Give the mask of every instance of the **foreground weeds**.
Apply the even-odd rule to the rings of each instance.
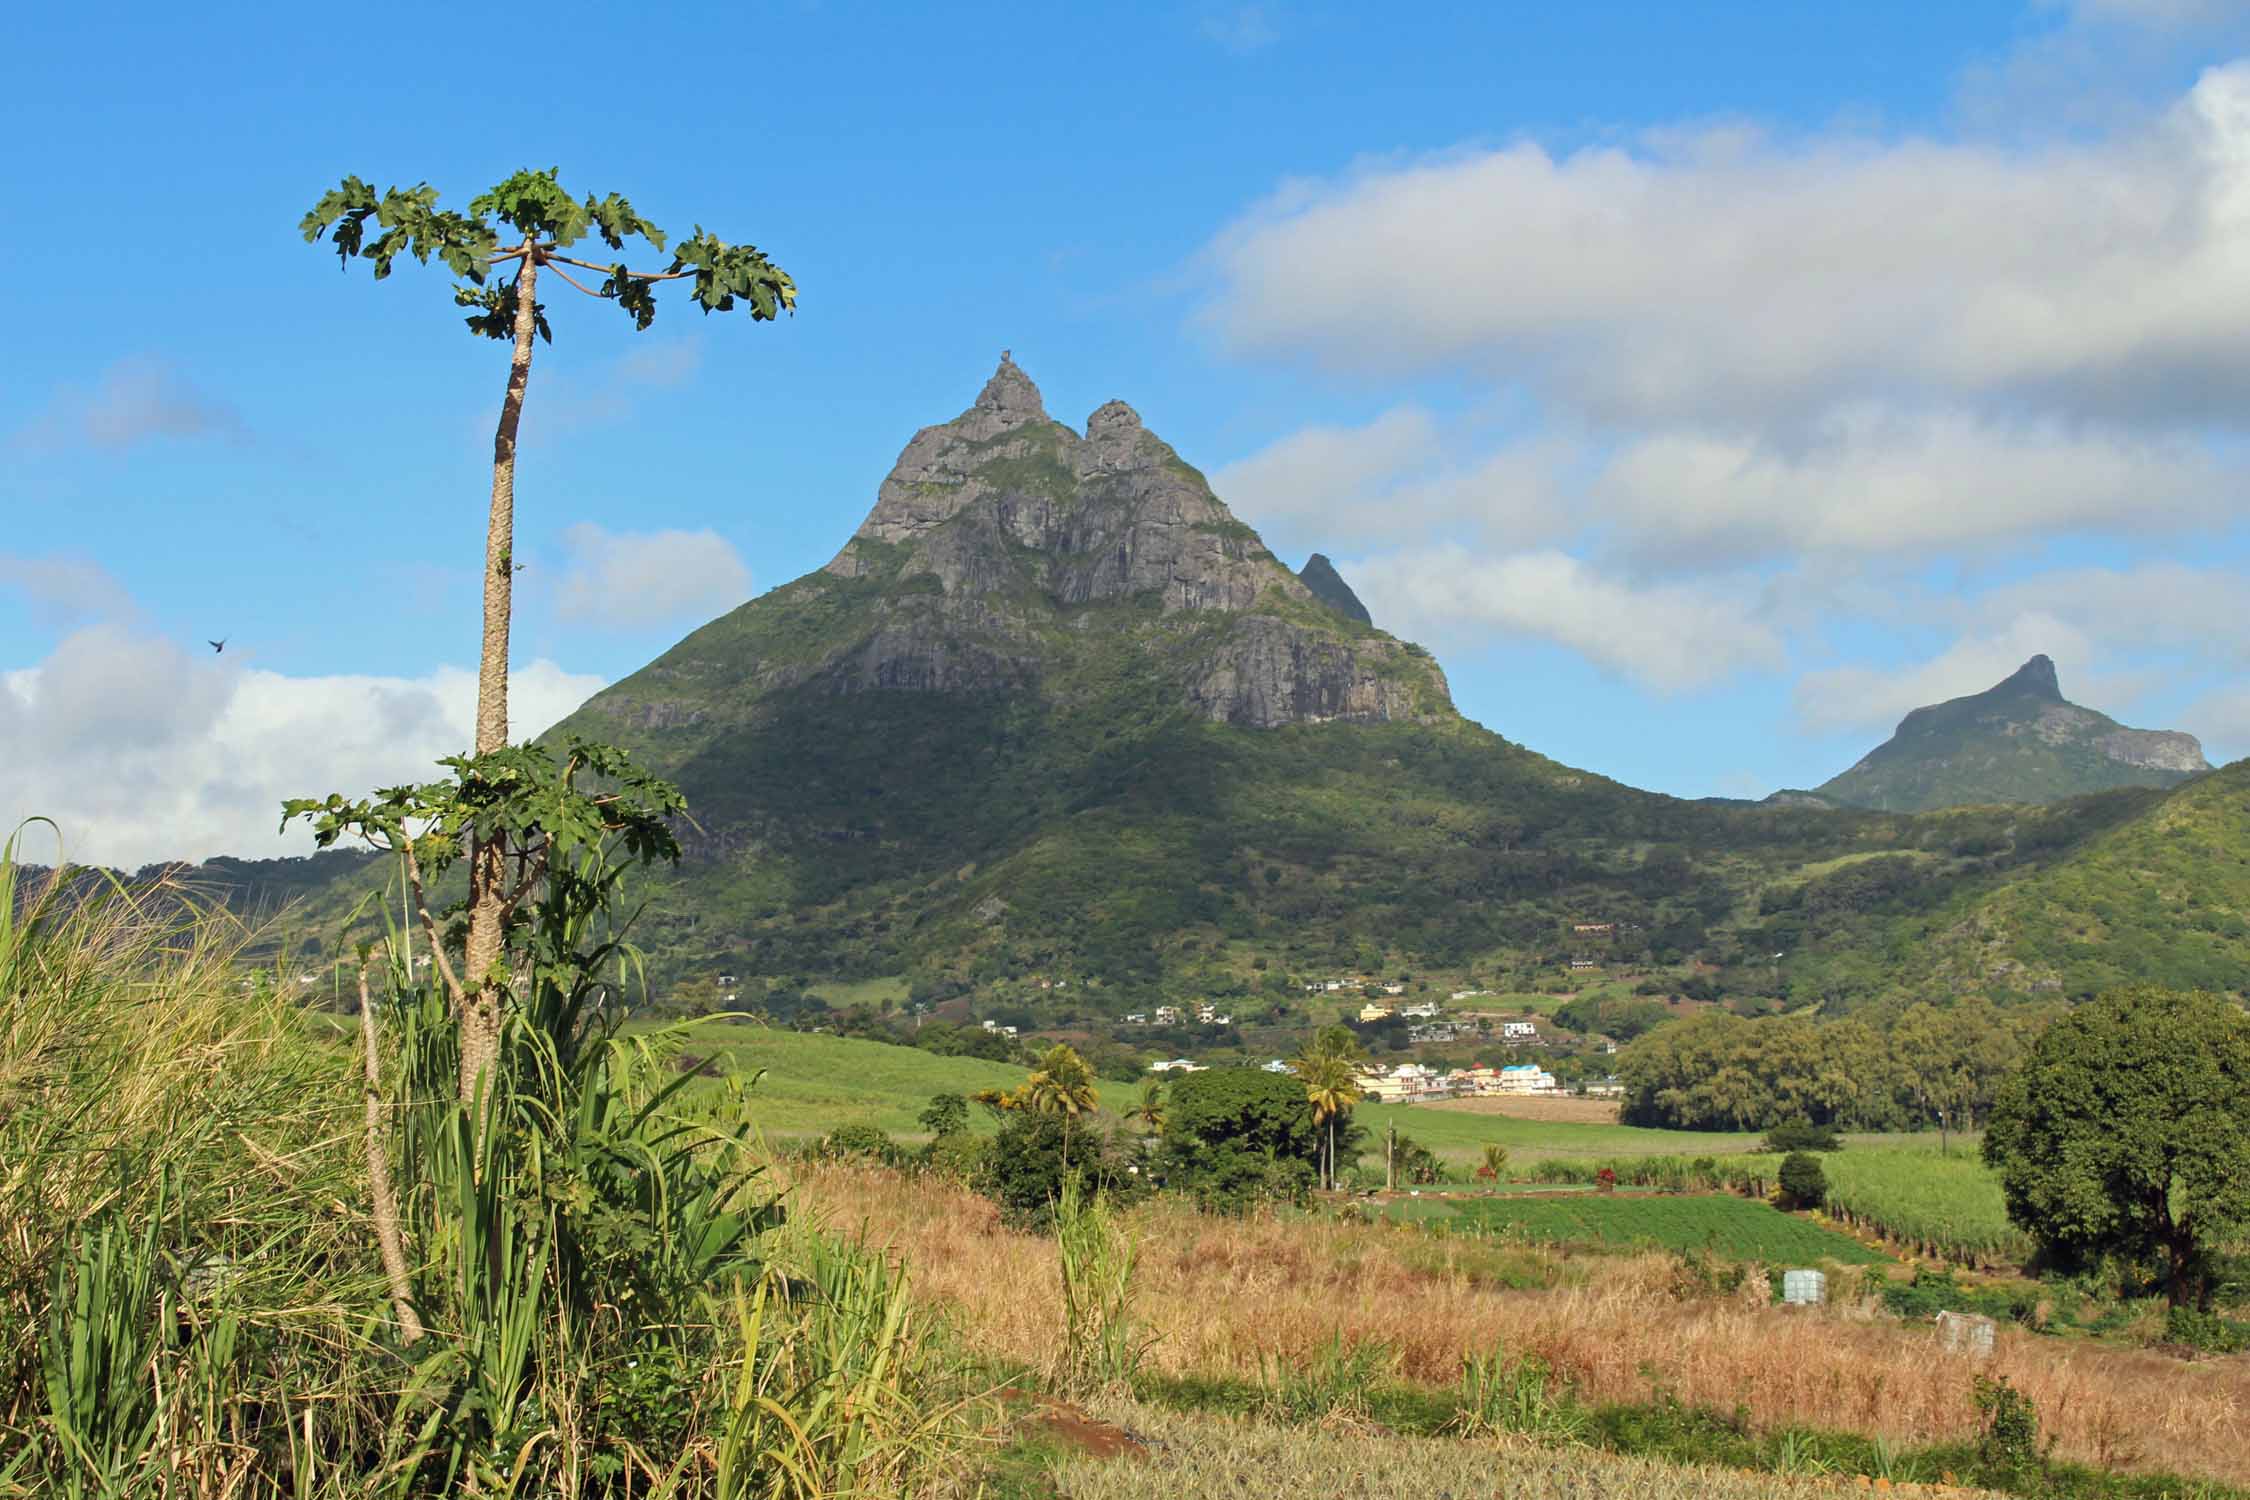
[[[1971,1399],[1974,1376],[2005,1377],[2037,1407],[2054,1458],[2103,1467],[2164,1471],[2250,1485],[2250,1361],[2239,1358],[2188,1365],[2160,1353],[2065,1343],[2003,1327],[1993,1358],[1979,1363],[1942,1352],[1929,1327],[1899,1323],[1864,1298],[1818,1310],[1771,1307],[1763,1275],[1751,1274],[1732,1292],[1683,1286],[1670,1256],[1569,1257],[1566,1253],[1430,1240],[1409,1229],[1275,1216],[1223,1221],[1160,1200],[1139,1210],[1136,1322],[1145,1342],[1144,1379],[1233,1382],[1251,1401],[1277,1367],[1312,1372],[1330,1349],[1381,1345],[1397,1380],[1426,1389],[1453,1389],[1469,1354],[1541,1360],[1553,1391],[1567,1388],[1587,1408],[1741,1411],[1746,1429],[1763,1436],[1796,1429],[1863,1434],[1895,1446],[1974,1445],[1982,1420]],[[988,1202],[939,1183],[885,1171],[812,1164],[794,1170],[803,1190],[923,1268],[917,1289],[943,1306],[966,1344],[996,1364],[1038,1367],[1059,1338],[1053,1243],[1003,1228]]]

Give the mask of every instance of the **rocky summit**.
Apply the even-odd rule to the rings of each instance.
[[[1913,811],[1981,803],[2038,803],[2120,787],[2169,787],[2210,768],[2195,737],[2184,732],[2130,729],[2099,712],[2065,700],[2053,661],[2042,653],[1987,691],[1914,710],[1901,722],[1891,739],[1812,794],[1833,804],[1889,811]]]
[[[1254,728],[1332,721],[1387,722],[1452,716],[1443,673],[1427,654],[1325,607],[1212,492],[1210,485],[1121,400],[1101,405],[1080,432],[1050,418],[1033,381],[1004,353],[997,370],[960,417],[917,432],[879,487],[873,509],[826,568],[766,595],[700,632],[590,706],[596,715],[624,713],[652,726],[735,716],[758,694],[809,685],[827,693],[1041,694],[1071,700],[1115,686],[1121,674],[1163,682],[1178,704],[1209,721]]]
[[[1298,575],[1301,581],[1320,599],[1342,615],[1361,624],[1372,625],[1372,615],[1326,555],[1314,552]]]

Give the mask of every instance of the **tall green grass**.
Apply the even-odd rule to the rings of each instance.
[[[810,1497],[948,1493],[964,1469],[973,1396],[908,1302],[904,1272],[878,1254],[784,1218],[754,1159],[730,1130],[674,1108],[682,1086],[666,1037],[621,1037],[595,1006],[621,952],[593,903],[541,907],[499,1087],[471,1107],[453,1099],[450,1019],[442,996],[416,983],[398,943],[376,989],[377,1089],[373,1144],[395,1167],[413,1330],[382,1270],[371,1218],[360,1060],[304,1025],[287,986],[239,961],[249,934],[188,890],[56,874],[27,889],[9,845],[0,849],[0,1496],[407,1497],[453,1495]]]

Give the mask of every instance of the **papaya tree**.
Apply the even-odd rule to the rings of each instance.
[[[665,253],[667,236],[620,195],[573,197],[550,171],[519,171],[455,211],[439,208],[439,192],[427,184],[378,192],[354,175],[326,193],[299,223],[308,244],[326,235],[344,267],[362,259],[384,280],[402,254],[425,266],[434,259],[457,277],[452,293],[470,334],[510,343],[511,355],[495,435],[482,579],[483,603],[473,754],[454,761],[456,787],[441,798],[432,788],[404,789],[370,803],[293,801],[284,816],[309,816],[323,845],[348,831],[400,849],[457,1017],[459,1097],[468,1102],[497,1061],[511,983],[506,944],[511,920],[547,873],[552,843],[534,825],[600,830],[630,825],[644,852],[661,846],[644,821],[649,802],[635,797],[628,817],[620,804],[564,806],[586,794],[535,756],[509,748],[508,679],[517,442],[536,341],[552,339],[547,307],[538,299],[543,272],[585,296],[614,303],[640,332],[653,324],[658,287],[677,280],[706,315],[746,309],[754,320],[769,321],[796,305],[795,283],[753,245],[727,243],[702,229],[670,246],[668,264],[636,270],[623,259],[629,239]],[[466,927],[457,968],[445,962],[423,888],[424,868],[446,862],[454,851],[466,858]],[[611,754],[578,747],[570,759],[577,770],[607,768]],[[591,235],[613,252],[607,262],[566,253]],[[667,790],[653,798],[659,810],[677,810]]]

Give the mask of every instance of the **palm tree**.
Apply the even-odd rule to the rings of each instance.
[[[1165,1120],[1165,1109],[1162,1083],[1152,1079],[1144,1084],[1139,1104],[1125,1112],[1126,1119],[1137,1123],[1150,1133],[1161,1133]]]
[[[1318,1054],[1303,1056],[1293,1065],[1306,1090],[1317,1124],[1326,1126],[1322,1174],[1324,1188],[1333,1190],[1334,1181],[1336,1121],[1361,1095],[1352,1064],[1341,1056]]]
[[[973,1091],[968,1097],[974,1102],[984,1106],[997,1119],[1006,1113],[1022,1108],[1024,1102],[1021,1090],[1004,1090],[991,1086]]]
[[[1505,1168],[1508,1160],[1508,1151],[1504,1146],[1496,1143],[1488,1143],[1482,1149],[1482,1174],[1488,1175],[1496,1184]]]
[[[1019,1092],[1023,1106],[1037,1113],[1060,1114],[1064,1120],[1062,1162],[1067,1169],[1071,1127],[1077,1115],[1095,1109],[1099,1098],[1090,1068],[1069,1044],[1056,1043],[1041,1056],[1038,1069],[1032,1072]]]
[[[1289,1067],[1306,1086],[1317,1124],[1326,1125],[1323,1173],[1324,1188],[1334,1188],[1334,1142],[1336,1118],[1361,1097],[1354,1065],[1368,1056],[1356,1034],[1347,1026],[1335,1025],[1320,1028]]]

